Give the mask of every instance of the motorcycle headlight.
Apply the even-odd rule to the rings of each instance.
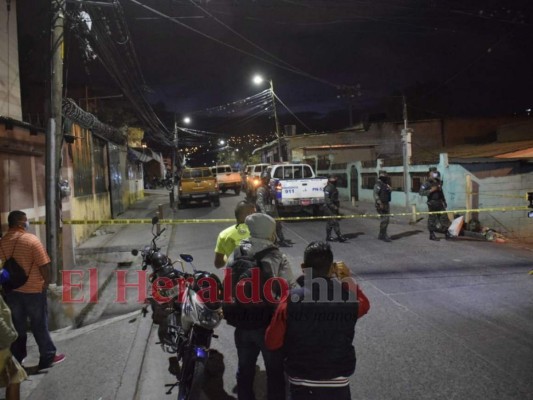
[[[217,327],[221,321],[222,317],[222,313],[220,309],[218,310],[211,310],[204,306],[197,306],[197,310],[199,322],[204,328],[209,329],[213,329]]]

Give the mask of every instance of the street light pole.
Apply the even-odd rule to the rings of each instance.
[[[405,202],[407,209],[409,206],[410,179],[409,167],[411,160],[411,129],[408,128],[407,109],[407,105],[405,96],[403,96],[403,109],[404,127],[401,134],[403,145],[403,158],[404,180]]]
[[[269,80],[272,98],[273,106],[273,110],[275,122],[275,129],[277,141],[278,149],[278,151],[280,162],[283,162],[283,157],[281,147],[281,143],[279,127],[279,123],[277,115],[276,107],[275,96],[272,79]]]

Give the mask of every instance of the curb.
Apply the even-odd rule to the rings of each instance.
[[[125,365],[121,375],[121,380],[114,400],[132,400],[136,398],[141,373],[152,328],[152,319],[139,314],[140,319],[138,328]]]

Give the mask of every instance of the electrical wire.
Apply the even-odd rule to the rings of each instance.
[[[137,0],[128,0],[151,12],[169,21],[187,29],[219,44],[269,64],[288,71],[308,78],[324,84],[326,84],[337,88],[339,85],[318,77],[309,74],[286,66],[286,65],[275,62],[263,57],[254,54],[218,39],[188,25],[176,20],[169,16],[151,7],[144,4]]]

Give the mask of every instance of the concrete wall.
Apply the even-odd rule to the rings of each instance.
[[[22,121],[21,99],[20,91],[19,68],[17,25],[16,0],[11,0],[11,10],[8,12],[5,1],[0,4],[0,115],[7,116],[17,120]]]
[[[436,166],[440,172],[444,182],[443,186],[448,205],[448,210],[489,209],[485,211],[469,213],[460,212],[468,218],[473,216],[478,218],[482,226],[490,228],[502,233],[507,237],[526,242],[533,242],[533,219],[527,218],[527,211],[503,211],[489,210],[493,208],[523,207],[527,205],[526,192],[533,191],[533,165],[513,161],[502,163],[448,164],[446,155],[441,155],[439,164],[410,166],[410,173],[426,174],[430,166]],[[346,170],[348,174],[353,164],[357,170],[359,186],[358,193],[360,201],[373,202],[373,191],[369,189],[362,189],[362,174],[376,174],[381,167],[363,168],[361,162],[349,163]],[[410,192],[408,202],[410,206],[415,205],[418,211],[427,211],[426,198],[414,192]],[[405,192],[393,191],[391,205],[399,207],[406,207]],[[350,185],[347,189],[339,189],[342,200],[349,200],[351,191]],[[389,174],[403,173],[403,167],[386,167]]]

